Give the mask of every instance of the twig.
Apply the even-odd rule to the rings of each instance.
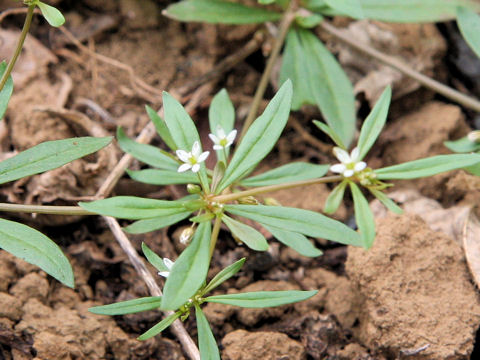
[[[412,69],[402,62],[395,58],[387,55],[375,49],[368,45],[351,38],[344,34],[337,28],[330,24],[324,21],[319,26],[324,30],[348,45],[361,52],[394,68],[409,77],[417,81],[424,86],[464,106],[480,112],[480,101],[466,95],[429,77],[422,74]]]
[[[317,148],[321,152],[326,154],[331,153],[331,148],[332,150],[333,146],[326,144],[320,141],[315,137],[311,135],[308,131],[306,131],[302,125],[298,120],[293,117],[290,117],[288,124],[291,127],[297,132],[298,132],[303,139],[304,140],[309,143],[313,146]]]

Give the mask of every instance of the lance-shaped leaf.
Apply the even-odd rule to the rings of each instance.
[[[10,75],[6,82],[4,86],[0,91],[0,120],[2,119],[8,106],[9,101],[13,91],[13,81],[11,75]],[[4,76],[3,75],[7,67],[7,63],[3,60],[0,64],[0,78]]]
[[[463,7],[459,7],[457,11],[457,23],[462,34],[467,43],[479,58],[480,56],[480,16],[471,10],[467,8]]]
[[[74,287],[74,277],[72,268],[67,258],[59,247],[50,239],[38,231],[25,225],[8,220],[0,219],[0,247],[13,255],[39,267],[48,274],[64,284],[72,288]]]
[[[349,182],[349,184],[352,194],[354,205],[355,217],[362,241],[363,248],[369,249],[372,245],[375,238],[375,226],[374,217],[367,200],[357,185],[353,182]]]
[[[250,248],[257,251],[264,251],[268,250],[268,244],[264,236],[260,232],[253,228],[240,222],[233,219],[223,214],[222,220],[227,226],[234,236],[235,236],[246,245]]]
[[[145,297],[126,301],[100,306],[92,307],[87,310],[95,314],[106,315],[122,315],[136,313],[156,309],[160,307],[161,301],[161,296],[155,297]]]
[[[319,165],[300,162],[291,163],[252,177],[243,180],[239,183],[243,186],[255,187],[279,184],[296,181],[306,180],[323,177],[329,169],[329,165]]]
[[[355,112],[353,88],[348,78],[334,57],[311,31],[299,28],[292,28],[287,35],[286,43],[280,75],[280,82],[288,78],[292,80],[294,89],[292,107],[295,111],[300,108],[302,104],[311,104],[319,107],[327,123],[331,129],[341,141],[344,146],[348,148],[353,138],[355,131]]]
[[[460,153],[464,153],[475,152],[480,150],[480,142],[474,142],[467,138],[469,137],[463,137],[463,138],[453,141],[446,141],[445,140],[444,145],[452,151],[455,152]]]
[[[186,211],[184,205],[184,201],[171,201],[152,199],[130,196],[118,196],[91,202],[80,202],[79,206],[89,211],[106,216],[110,216],[123,219],[137,220],[163,216],[184,211]]]
[[[208,284],[202,291],[202,295],[207,293],[211,291],[230,278],[240,271],[246,259],[247,258],[243,258],[239,260],[220,271]]]
[[[392,200],[382,191],[373,188],[369,188],[369,191],[386,207],[391,211],[397,214],[403,214],[403,210]]]
[[[288,79],[282,86],[266,108],[262,115],[255,120],[250,127],[241,142],[237,147],[232,159],[225,172],[225,174],[217,189],[217,192],[221,191],[244,175],[263,159],[271,150],[277,141],[287,122],[290,110],[292,91],[292,87],[291,83]]]
[[[368,152],[378,137],[385,124],[391,99],[391,88],[388,86],[377,101],[374,107],[366,119],[361,128],[358,143],[359,155],[358,160],[362,160]]]
[[[263,9],[259,8],[248,7],[242,4],[219,0],[185,0],[171,5],[163,12],[166,16],[179,21],[192,22],[223,23],[221,24],[240,24],[261,23],[269,21],[275,21],[281,19],[281,14]]]
[[[97,151],[110,143],[112,139],[111,137],[98,138],[92,137],[84,137],[80,138],[75,138],[44,142],[20,153],[15,156],[5,160],[0,163],[0,184],[60,167],[72,161]]]
[[[171,325],[174,321],[178,319],[182,314],[181,312],[177,312],[175,313],[170,315],[157,324],[137,338],[137,339],[142,341],[150,338],[160,333]]]
[[[169,310],[175,310],[187,302],[190,297],[192,297],[201,286],[205,280],[207,275],[209,264],[209,250],[211,231],[211,222],[205,222],[199,224],[191,243],[181,254],[175,262],[165,283],[161,309]]]
[[[180,163],[170,156],[164,151],[151,145],[138,143],[127,136],[120,126],[117,130],[117,137],[120,148],[137,159],[149,165],[162,169],[177,171]]]
[[[150,119],[153,123],[160,137],[170,149],[174,151],[178,149],[174,142],[165,122],[158,114],[155,110],[150,107],[151,106],[145,105],[146,111]]]
[[[334,141],[338,146],[339,147],[344,149],[346,148],[339,136],[326,124],[321,122],[317,120],[313,120],[313,122],[317,127]]]
[[[218,295],[212,296],[205,298],[205,301],[237,306],[248,308],[259,308],[279,306],[301,301],[305,300],[313,296],[318,292],[317,290],[309,291],[303,291],[291,290],[289,291],[268,291],[252,292],[232,294]]]
[[[360,0],[324,0],[325,3],[330,7],[336,10],[342,14],[356,19],[364,19],[364,14],[361,5]]]
[[[211,104],[209,108],[209,120],[210,132],[215,135],[217,135],[217,131],[219,127],[228,135],[233,129],[235,120],[235,111],[232,103],[226,90],[222,89],[221,91],[216,94],[212,100]],[[228,156],[230,150],[229,146],[223,150],[217,150],[217,159],[226,163],[225,154]]]
[[[197,325],[198,333],[198,340],[201,360],[221,360],[217,344],[209,324],[204,314],[199,306],[195,303],[195,309]]]
[[[375,170],[375,172],[379,180],[398,179],[411,179],[425,177],[452,170],[468,167],[476,164],[480,162],[480,155],[474,154],[454,154],[450,155],[440,155],[436,156],[412,161]]]
[[[299,233],[286,230],[278,228],[273,226],[263,225],[276,239],[285,245],[292,248],[300,254],[304,256],[311,257],[315,257],[319,256],[323,254],[323,252],[315,247],[310,240],[309,240],[303,235]]]
[[[58,27],[62,26],[65,22],[65,18],[64,17],[60,11],[54,7],[44,3],[40,1],[39,0],[36,4],[40,9],[42,13],[42,14],[49,24],[54,27]]]
[[[469,172],[474,175],[479,176],[480,176],[480,164],[478,164],[464,168],[464,170],[468,171]]]
[[[277,206],[249,205],[225,205],[225,210],[233,214],[251,219],[258,222],[263,225],[268,225],[277,227],[284,230],[296,232],[309,236],[323,238],[344,244],[357,246],[361,245],[359,235],[353,230],[342,223],[312,211],[294,208]]]
[[[378,20],[387,22],[406,23],[417,23],[446,21],[455,19],[456,15],[457,7],[462,6],[476,12],[480,11],[480,4],[473,0],[359,0],[366,19]],[[340,11],[333,9],[323,9],[322,13],[326,15],[342,15]]]
[[[169,170],[165,170],[147,169],[137,171],[127,170],[128,175],[133,179],[140,182],[155,185],[187,184],[195,184],[199,183],[199,177],[194,173],[190,172],[186,172],[180,173],[177,171]]]
[[[170,270],[165,264],[162,258],[159,256],[154,252],[143,242],[141,244],[142,250],[145,256],[150,263],[151,264],[160,272],[169,272]]]
[[[342,201],[344,196],[345,190],[347,183],[347,181],[343,181],[335,187],[329,195],[326,200],[324,208],[324,212],[328,214],[332,214],[336,212]]]
[[[188,218],[193,211],[189,210],[182,210],[172,209],[171,213],[158,217],[141,220],[136,221],[127,227],[123,228],[124,231],[131,234],[139,234],[148,232],[160,229],[167,226],[174,224],[184,219]]]

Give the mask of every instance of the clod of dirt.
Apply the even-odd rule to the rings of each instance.
[[[237,330],[228,334],[223,338],[222,343],[225,348],[222,353],[222,358],[226,360],[276,360],[281,359],[298,360],[302,360],[306,358],[305,350],[299,342],[291,339],[285,334],[274,332],[248,332],[244,330]]]
[[[415,353],[415,349],[420,350],[416,358],[427,359],[463,359],[468,357],[473,348],[475,333],[480,324],[480,302],[466,265],[462,249],[454,240],[444,234],[431,230],[420,217],[413,215],[387,217],[378,221],[377,238],[372,248],[368,252],[362,249],[350,247],[346,266],[346,270],[362,303],[359,309],[359,325],[354,334],[367,346],[373,350],[391,357],[399,357],[403,355]]]
[[[49,285],[44,273],[33,272],[26,275],[20,279],[14,284],[10,290],[10,293],[19,299],[23,303],[33,298],[43,301],[46,299],[49,289]]]

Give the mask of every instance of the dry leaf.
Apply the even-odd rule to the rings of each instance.
[[[467,261],[468,266],[478,288],[480,288],[480,222],[473,212],[471,212],[465,222],[463,232],[463,244]]]

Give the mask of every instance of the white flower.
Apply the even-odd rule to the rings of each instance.
[[[212,140],[214,144],[213,149],[216,150],[221,150],[228,147],[232,145],[237,133],[237,130],[233,130],[227,135],[226,135],[224,130],[219,124],[216,131],[216,135],[212,134],[209,134],[210,139]]]
[[[480,130],[476,130],[474,131],[470,131],[472,132],[468,133],[467,137],[469,141],[476,143],[480,142]]]
[[[164,264],[168,270],[166,271],[158,272],[158,275],[162,276],[166,278],[168,278],[170,271],[174,264],[174,262],[167,258],[164,258],[163,261]]]
[[[364,161],[358,161],[359,155],[359,150],[356,146],[349,155],[347,151],[335,146],[333,150],[334,154],[341,163],[330,166],[330,170],[333,172],[342,174],[345,177],[349,177],[353,176],[357,172],[364,170],[368,166]]]
[[[200,170],[200,163],[206,160],[209,154],[208,151],[202,153],[199,142],[195,141],[192,148],[192,152],[188,152],[184,150],[176,150],[176,154],[180,160],[184,162],[178,169],[178,172],[184,172],[190,169],[195,173]]]

